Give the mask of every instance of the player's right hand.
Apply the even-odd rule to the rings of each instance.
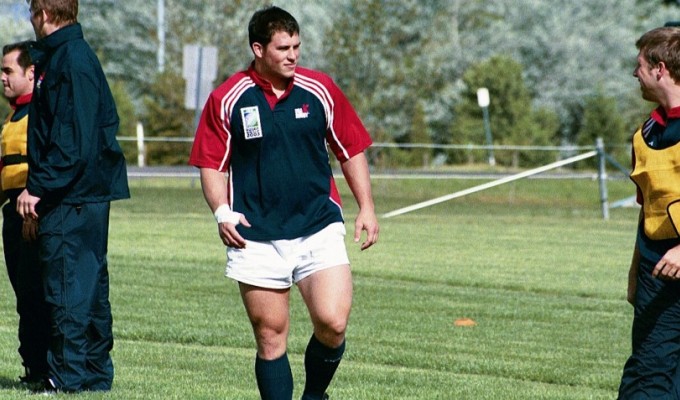
[[[239,233],[236,229],[237,224],[233,224],[226,222],[218,223],[218,229],[219,235],[224,245],[229,247],[241,249],[246,247],[246,241]],[[242,213],[239,220],[239,223],[246,227],[252,227],[248,221]]]

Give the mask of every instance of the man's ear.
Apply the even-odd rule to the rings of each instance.
[[[658,70],[656,78],[659,80],[665,75],[663,74],[669,74],[669,72],[664,62],[662,61],[657,64],[657,70]]]
[[[255,42],[251,45],[251,49],[256,58],[262,58],[264,49],[262,45],[260,43],[256,42]]]
[[[35,66],[31,65],[26,69],[26,75],[28,80],[32,82],[34,81]]]
[[[44,9],[40,10],[40,11],[42,15],[43,21],[47,22],[51,22],[51,15],[47,13],[48,12]]]

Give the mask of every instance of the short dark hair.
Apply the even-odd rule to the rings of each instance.
[[[30,41],[24,41],[8,44],[3,47],[3,56],[4,56],[11,52],[19,50],[19,54],[17,58],[17,62],[22,69],[25,70],[33,64],[30,56],[29,51]]]
[[[652,67],[663,61],[672,79],[676,82],[680,82],[680,28],[676,27],[661,27],[652,30],[644,34],[637,40],[636,45],[642,56]]]
[[[249,43],[251,47],[256,42],[264,46],[270,42],[273,35],[278,32],[285,32],[292,36],[299,33],[299,25],[295,18],[288,12],[276,6],[270,6],[261,9],[254,13],[248,25]]]

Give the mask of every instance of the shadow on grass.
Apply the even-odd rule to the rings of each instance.
[[[7,389],[24,390],[28,390],[31,388],[30,387],[23,384],[17,379],[19,378],[14,378],[14,379],[2,376],[0,376],[0,389]]]

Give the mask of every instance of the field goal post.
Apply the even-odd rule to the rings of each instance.
[[[594,157],[598,157],[598,177],[601,207],[603,219],[609,220],[609,212],[608,195],[606,182],[607,178],[606,167],[607,156],[604,150],[604,143],[602,138],[597,138],[595,149],[585,153],[539,167],[525,171],[466,189],[433,199],[415,204],[386,213],[381,216],[384,218],[390,218],[447,201],[511,182],[525,178],[580,161]]]

